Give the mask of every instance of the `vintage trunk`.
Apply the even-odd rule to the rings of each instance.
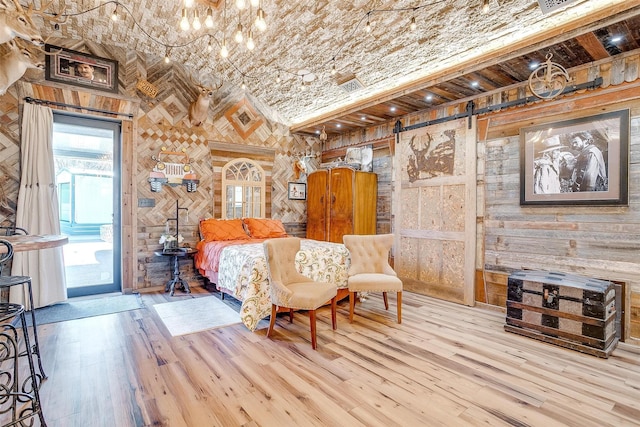
[[[618,342],[621,310],[616,286],[611,282],[563,273],[540,271],[517,271],[508,277],[507,313],[505,330],[601,357],[607,358]]]

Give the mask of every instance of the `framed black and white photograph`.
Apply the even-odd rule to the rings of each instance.
[[[116,93],[118,90],[118,62],[113,60],[102,58],[84,53],[47,44],[44,49],[48,54],[46,55],[45,74],[45,80],[69,84],[82,87],[107,91]]]
[[[306,183],[288,182],[288,200],[306,200]]]
[[[520,130],[521,161],[520,168],[520,205],[628,205],[629,110],[628,109],[591,116],[524,128]]]

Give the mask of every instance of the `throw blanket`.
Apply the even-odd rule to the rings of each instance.
[[[240,314],[242,322],[252,331],[256,328],[260,320],[271,315],[271,306],[267,267],[262,243],[227,246],[220,255],[219,273],[217,287],[225,290],[242,302]],[[296,258],[298,270],[306,276],[316,281],[335,283],[338,288],[347,288],[347,271],[349,263],[349,253],[343,244],[334,243],[303,239],[301,243],[301,249]]]

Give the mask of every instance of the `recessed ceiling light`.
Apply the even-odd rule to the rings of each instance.
[[[617,43],[623,40],[623,37],[620,35],[616,35],[611,38],[611,42],[613,43]]]
[[[396,110],[396,108],[397,107],[394,106],[390,107],[390,111],[393,112],[397,111]]]
[[[472,81],[471,84],[472,87],[477,87],[479,86],[479,82],[477,81]]]
[[[432,94],[428,94],[427,96],[426,94],[426,98],[425,96],[426,101],[431,101],[433,100],[433,96]]]
[[[362,121],[366,120],[366,116],[361,116],[361,120],[364,120]]]
[[[533,70],[539,67],[540,63],[538,61],[534,61],[530,63],[529,68]]]
[[[338,128],[342,127],[341,126],[341,124],[339,123],[335,126]]]
[[[316,134],[320,134],[320,130],[316,130],[315,132]]]

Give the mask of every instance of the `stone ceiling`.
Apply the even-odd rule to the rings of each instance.
[[[299,123],[343,106],[366,99],[375,99],[376,94],[494,51],[503,51],[511,45],[592,14],[596,15],[607,8],[638,5],[640,1],[606,0],[544,1],[564,6],[555,12],[544,14],[536,0],[490,0],[490,13],[482,14],[482,0],[397,1],[383,0],[306,0],[302,1],[262,0],[268,27],[264,33],[253,28],[256,47],[252,52],[233,41],[233,33],[239,22],[234,0],[227,0],[226,14],[223,1],[201,0],[197,6],[203,19],[207,3],[213,6],[215,26],[211,29],[183,32],[177,27],[183,1],[131,0],[114,1],[82,0],[71,3],[55,0],[49,10],[63,11],[69,18],[57,31],[48,26],[43,32],[45,36],[85,39],[104,44],[112,44],[163,57],[168,49],[171,60],[188,65],[200,81],[221,79],[238,87],[244,81],[250,93],[277,111],[288,124]],[[337,83],[353,74],[365,88],[347,94]],[[231,54],[223,60],[218,53],[224,34]],[[301,69],[315,76],[301,91]],[[114,22],[109,18],[117,2],[120,19]],[[246,28],[249,21],[249,11],[245,10],[241,16]],[[408,26],[414,15],[418,27],[412,32]],[[368,18],[373,30],[367,33],[365,28]],[[212,53],[207,50],[209,42],[213,47]],[[334,63],[337,73],[331,73]]]

